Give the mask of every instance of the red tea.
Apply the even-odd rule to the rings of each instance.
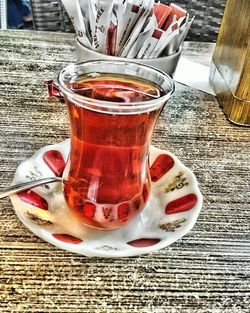
[[[148,148],[156,120],[159,114],[159,109],[143,113],[123,114],[93,110],[84,105],[78,105],[73,103],[66,97],[70,117],[71,131],[71,146],[70,157],[64,177],[65,181],[64,188],[65,197],[69,206],[81,222],[92,227],[113,229],[119,227],[137,215],[145,207],[150,191],[150,181],[148,163]],[[75,93],[88,98],[100,100],[100,106],[105,100],[105,105],[114,103],[119,104],[130,103],[132,107],[134,102],[147,101],[161,97],[163,93],[159,87],[148,81],[128,76],[121,75],[99,74],[87,75],[69,83],[68,87]]]

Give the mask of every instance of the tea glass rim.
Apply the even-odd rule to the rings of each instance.
[[[112,112],[127,114],[128,113],[135,113],[139,112],[144,111],[148,112],[155,109],[168,101],[175,89],[175,85],[173,79],[169,75],[162,71],[154,67],[146,65],[136,63],[136,62],[116,60],[92,60],[76,63],[70,64],[61,70],[58,75],[57,79],[59,86],[60,90],[73,102],[78,106],[91,109],[105,113],[105,111]],[[136,67],[143,70],[160,75],[163,78],[164,82],[168,82],[169,86],[168,91],[163,95],[158,98],[152,99],[146,101],[126,102],[120,102],[101,100],[90,98],[76,93],[69,88],[64,80],[65,76],[73,73],[76,69],[81,67],[85,65],[92,65],[113,65],[131,67]],[[108,72],[102,71],[103,74]],[[68,78],[67,82],[71,80]],[[94,73],[99,71],[93,71]],[[126,75],[130,74],[124,73]],[[71,75],[72,80],[73,75]]]

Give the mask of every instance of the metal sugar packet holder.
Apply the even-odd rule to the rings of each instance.
[[[127,61],[154,67],[163,71],[169,75],[172,76],[175,70],[181,54],[181,48],[175,53],[171,55],[164,57],[149,59],[135,59],[125,58],[107,55],[94,51],[84,46],[80,43],[78,39],[76,39],[76,48],[77,62],[96,60],[120,60]]]

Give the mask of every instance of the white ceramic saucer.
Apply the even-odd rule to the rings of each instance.
[[[60,248],[87,256],[110,257],[123,257],[140,255],[164,248],[176,241],[189,232],[195,224],[202,206],[202,196],[195,177],[191,170],[186,167],[171,153],[151,146],[150,151],[150,160],[152,184],[152,188],[148,204],[139,216],[129,224],[121,229],[110,231],[98,231],[81,225],[70,212],[65,203],[60,183],[55,183],[39,187],[11,196],[11,200],[19,220],[36,235],[46,241]],[[29,159],[20,164],[16,171],[13,184],[45,177],[60,175],[64,168],[69,151],[69,139],[61,143],[44,147],[37,152]]]

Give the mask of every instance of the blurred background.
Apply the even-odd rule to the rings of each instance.
[[[34,29],[33,20],[33,15],[30,1],[28,0],[0,0],[1,2],[1,24],[2,28],[19,29]]]
[[[71,22],[60,0],[0,0],[1,6],[1,28],[31,29],[49,31],[74,32]],[[195,19],[186,39],[187,40],[207,42],[216,42],[216,40],[224,11],[226,0],[177,0],[172,2],[174,3],[189,11],[191,16],[195,15]],[[161,0],[162,3],[169,4],[171,3],[171,1]]]

